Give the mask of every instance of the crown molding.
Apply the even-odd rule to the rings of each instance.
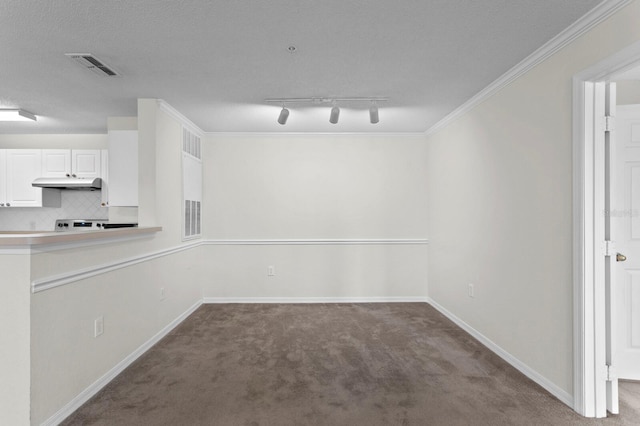
[[[156,99],[157,104],[160,110],[166,113],[173,118],[180,122],[183,126],[188,128],[193,133],[197,134],[197,136],[202,137],[205,135],[205,132],[201,129],[194,123],[181,113],[165,101],[161,99]]]
[[[476,106],[485,101],[518,78],[597,25],[633,1],[634,0],[605,0],[549,41],[535,51],[504,74],[435,124],[426,131],[424,135],[429,136],[439,131],[457,119]]]

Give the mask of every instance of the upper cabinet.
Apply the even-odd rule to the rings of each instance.
[[[110,130],[108,133],[108,165],[109,169],[108,174],[108,205],[126,207],[138,206],[138,132],[135,130]]]
[[[46,149],[42,151],[42,177],[71,177],[98,178],[102,176],[101,169],[102,162],[101,159],[101,150],[77,150],[55,149]]]
[[[6,170],[6,149],[0,149],[0,207],[5,207],[7,202],[6,193],[6,180],[7,182],[6,175],[7,175]]]
[[[42,176],[42,150],[36,149],[6,149],[0,156],[0,185],[4,187],[0,191],[0,207],[60,207],[60,190],[34,188],[31,184],[35,179]]]

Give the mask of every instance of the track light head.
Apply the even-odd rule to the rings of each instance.
[[[374,102],[370,107],[369,109],[370,119],[371,124],[377,124],[379,121],[379,114],[377,105]]]
[[[279,124],[284,125],[286,124],[289,114],[289,110],[283,106],[283,107],[277,120]]]
[[[340,111],[339,107],[334,105],[331,110],[329,122],[333,124],[334,124],[338,123]]]

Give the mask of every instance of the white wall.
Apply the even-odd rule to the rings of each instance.
[[[572,277],[572,75],[640,39],[640,2],[633,3],[573,42],[490,98],[428,139],[429,249],[429,297],[514,356],[569,396],[573,393]],[[475,298],[467,296],[468,283],[475,283]]]
[[[0,387],[0,419],[2,424],[13,425],[24,425],[29,424],[30,399],[29,395],[31,374],[29,361],[30,357],[30,292],[28,284],[30,264],[29,254],[2,254],[0,258],[0,269],[1,273],[0,286],[2,297],[0,297],[0,376],[2,383]]]
[[[201,275],[196,266],[196,248],[136,264],[31,295],[31,424],[39,424],[49,418],[116,365],[202,299]],[[140,145],[140,158],[159,162],[159,168],[155,164],[144,164],[147,169],[157,169],[158,173],[141,180],[140,192],[153,193],[154,197],[141,198],[140,210],[146,212],[145,217],[154,216],[154,223],[163,227],[163,231],[152,236],[120,243],[113,242],[87,247],[73,247],[60,250],[39,252],[31,256],[30,280],[37,280],[86,268],[98,267],[181,246],[181,123],[159,110],[156,100],[140,100],[139,105],[139,131],[145,143]],[[104,316],[104,334],[97,338],[93,337],[94,320],[99,316]],[[160,287],[165,289],[165,300],[160,299]],[[28,280],[24,285],[28,292]]]
[[[203,148],[204,181],[203,229],[207,240],[297,240],[314,241],[326,239],[354,240],[373,239],[381,240],[426,239],[426,148],[423,135],[210,135],[205,138]],[[383,242],[373,245],[273,245],[207,246],[202,249],[205,257],[215,260],[205,264],[208,279],[203,290],[206,298],[250,298],[427,297],[426,266],[427,249],[426,245],[388,245]],[[276,277],[266,277],[268,264],[276,267]]]

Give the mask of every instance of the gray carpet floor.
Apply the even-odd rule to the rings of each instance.
[[[505,362],[426,303],[395,303],[391,304],[250,304],[204,305],[67,419],[64,425],[237,425],[241,426],[294,425],[640,425],[640,383],[623,383],[621,390],[621,415],[602,419],[584,419]]]

